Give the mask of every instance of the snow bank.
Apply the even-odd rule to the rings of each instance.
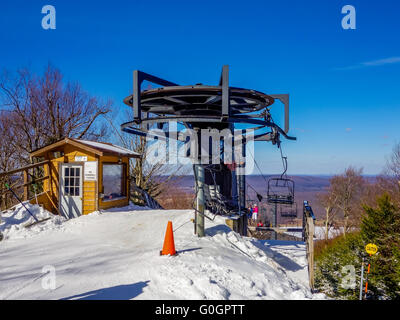
[[[28,238],[30,237],[48,230],[63,229],[62,223],[68,221],[68,220],[61,216],[55,215],[39,206],[40,205],[33,205],[25,201],[24,206],[19,204],[9,210],[4,211],[0,213],[0,231],[3,235],[4,240],[12,238]],[[131,204],[123,209],[125,210],[151,210],[151,208],[140,206],[129,203]],[[50,219],[25,229],[25,227],[36,221],[25,208],[25,207],[40,221],[44,219],[50,218]],[[108,212],[117,212],[121,210],[120,208],[113,208],[106,211]],[[90,215],[98,215],[102,212],[96,211],[89,214]]]
[[[60,225],[66,219],[52,214],[38,205],[33,205],[27,202],[23,204],[39,221],[48,218],[52,218],[35,226],[28,230],[24,227],[36,221],[35,220],[24,207],[22,204],[18,204],[12,209],[0,213],[0,231],[3,235],[3,240],[11,238],[26,238],[44,231],[47,229],[53,229]]]
[[[319,240],[321,240],[325,239],[325,227],[316,226],[315,229],[315,238]],[[332,228],[330,228],[328,232],[328,238],[331,239],[343,234],[343,228],[336,229]]]
[[[206,237],[199,238],[193,234],[193,210],[146,210],[131,206],[120,209],[113,209],[58,223],[51,221],[41,231],[39,225],[29,229],[22,229],[0,243],[0,299],[235,299],[324,299],[323,295],[311,295],[308,284],[305,248],[303,242],[262,241],[240,236],[229,229],[219,216],[213,222],[206,220]],[[173,222],[175,244],[178,255],[173,257],[160,255],[168,220]],[[54,289],[43,287],[42,282],[48,276],[45,272],[49,266],[55,270],[56,285]]]
[[[315,226],[314,237],[315,240],[321,240],[325,239],[325,228],[320,226]],[[343,228],[337,229],[330,228],[328,234],[328,239],[332,239],[342,234],[343,234]],[[302,232],[300,231],[292,231],[290,232],[285,232],[285,234],[290,235],[296,237],[300,239],[302,238]]]

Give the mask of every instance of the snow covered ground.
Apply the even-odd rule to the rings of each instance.
[[[325,228],[320,226],[315,226],[314,237],[315,240],[321,240],[325,239]],[[337,229],[330,228],[328,234],[328,238],[331,239],[343,234],[343,228]],[[289,231],[284,233],[299,238],[300,240],[302,236],[302,232],[300,231]]]
[[[31,219],[22,207],[2,214],[0,229],[5,238],[0,243],[0,299],[235,299],[325,299],[323,294],[311,294],[309,288],[304,244],[300,242],[262,241],[247,237],[241,237],[226,226],[223,218],[217,217],[213,222],[206,220],[206,237],[199,238],[193,234],[193,212],[189,210],[144,210],[134,206],[94,213],[67,221],[59,216],[28,229],[23,227]],[[173,221],[175,243],[178,256],[160,256],[168,220]],[[29,206],[36,215],[45,217],[49,214],[37,206]],[[53,278],[55,282],[55,289],[48,288]]]
[[[322,240],[320,239],[325,239],[325,227],[316,226],[315,229],[315,235],[316,239]],[[331,239],[343,234],[343,228],[336,229],[330,228],[328,232],[328,238]]]

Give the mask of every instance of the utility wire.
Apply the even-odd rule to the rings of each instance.
[[[253,159],[253,160],[261,175],[267,184],[268,184],[268,180],[266,179],[259,166],[256,160],[255,159],[255,158],[250,150],[247,150],[251,153],[250,154]]]

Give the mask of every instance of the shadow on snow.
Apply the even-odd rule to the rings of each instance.
[[[143,288],[147,286],[150,281],[139,282],[127,285],[120,285],[112,287],[99,289],[67,297],[60,299],[63,300],[127,300],[132,299],[139,295],[143,292]]]

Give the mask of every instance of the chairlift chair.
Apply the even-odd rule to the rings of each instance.
[[[212,166],[206,166],[205,168],[210,174],[210,181],[206,182],[203,187],[204,195],[205,199],[205,209],[209,210],[212,214],[216,215],[227,216],[231,216],[237,214],[237,209],[233,201],[223,195],[222,189],[221,185],[217,183],[216,172],[218,171]]]
[[[290,205],[294,203],[294,181],[290,179],[281,177],[279,178],[272,178],[268,180],[267,202],[271,204],[286,204]]]
[[[205,208],[215,215],[228,216],[234,215],[236,212],[235,207],[230,200],[224,198],[223,196],[215,186],[204,184],[203,188],[205,200]]]
[[[295,201],[292,205],[288,205],[286,204],[280,205],[279,212],[280,212],[280,216],[286,218],[296,218],[297,216],[297,204]]]

